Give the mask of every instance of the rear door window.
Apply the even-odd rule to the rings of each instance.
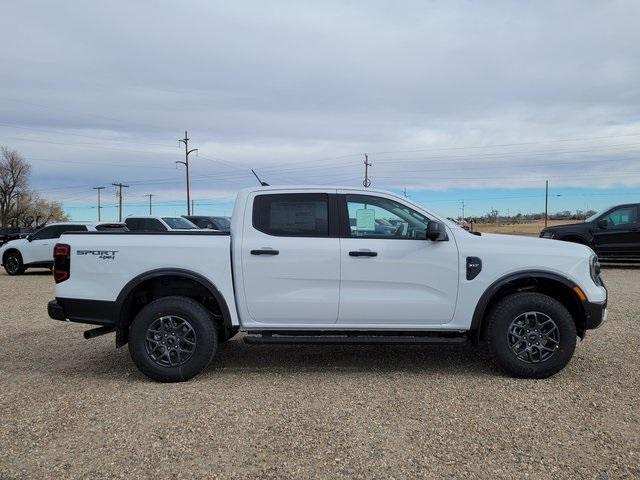
[[[294,194],[275,194],[259,195],[255,197],[253,208],[253,225],[255,229],[267,234],[277,236],[324,237],[329,237],[328,194],[318,193],[296,193]]]

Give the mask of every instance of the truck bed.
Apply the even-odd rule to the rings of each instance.
[[[125,286],[139,275],[155,270],[187,270],[208,278],[232,305],[234,296],[232,281],[230,253],[230,234],[224,232],[202,231],[191,232],[87,232],[64,234],[57,242],[71,246],[70,262],[71,266],[71,274],[68,280],[56,286],[56,297],[61,298],[87,299],[114,302]],[[236,317],[235,310],[231,316]]]

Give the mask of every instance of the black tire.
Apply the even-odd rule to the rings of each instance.
[[[22,257],[20,253],[15,251],[13,251],[8,253],[4,255],[3,263],[6,273],[11,276],[20,275],[25,272],[25,268]]]
[[[565,367],[574,353],[577,335],[575,323],[570,313],[560,302],[546,295],[538,293],[516,293],[501,299],[493,308],[489,314],[486,332],[486,339],[489,352],[498,366],[512,376],[523,378],[547,378],[557,373]]]
[[[180,382],[190,379],[202,371],[210,362],[217,350],[218,342],[217,331],[208,311],[199,303],[187,297],[172,296],[159,299],[148,304],[137,315],[130,328],[128,341],[130,354],[138,369],[149,378],[162,382]]]

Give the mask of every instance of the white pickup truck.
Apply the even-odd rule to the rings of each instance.
[[[148,377],[161,381],[181,381],[193,377],[208,365],[219,345],[241,330],[247,333],[244,340],[251,343],[425,343],[486,342],[496,363],[507,372],[517,377],[544,378],[559,372],[573,356],[577,338],[606,321],[607,292],[599,276],[599,265],[593,251],[583,245],[536,238],[470,233],[407,199],[382,191],[342,188],[294,187],[258,187],[241,190],[236,199],[230,233],[206,231],[178,232],[92,232],[64,234],[54,251],[55,299],[48,304],[50,318],[99,325],[85,333],[86,338],[115,331],[117,348],[127,343],[136,366]]]

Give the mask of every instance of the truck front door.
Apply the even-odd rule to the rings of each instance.
[[[253,209],[245,213],[241,256],[244,303],[251,323],[292,325],[320,325],[333,324],[337,321],[340,277],[340,240],[330,227],[329,194],[311,192],[307,193],[259,192],[248,199]]]
[[[595,222],[593,250],[601,257],[627,257],[638,256],[640,252],[640,233],[638,229],[638,217],[637,206],[630,205],[616,208],[604,215]],[[606,220],[606,225],[597,225],[602,222]]]
[[[436,242],[425,239],[426,227],[430,219],[416,210],[389,197],[345,193],[340,196],[343,221],[341,244],[341,281],[339,315],[338,323],[345,326],[374,325],[390,325],[406,327],[448,323],[453,317],[458,291],[458,250],[453,238]]]

